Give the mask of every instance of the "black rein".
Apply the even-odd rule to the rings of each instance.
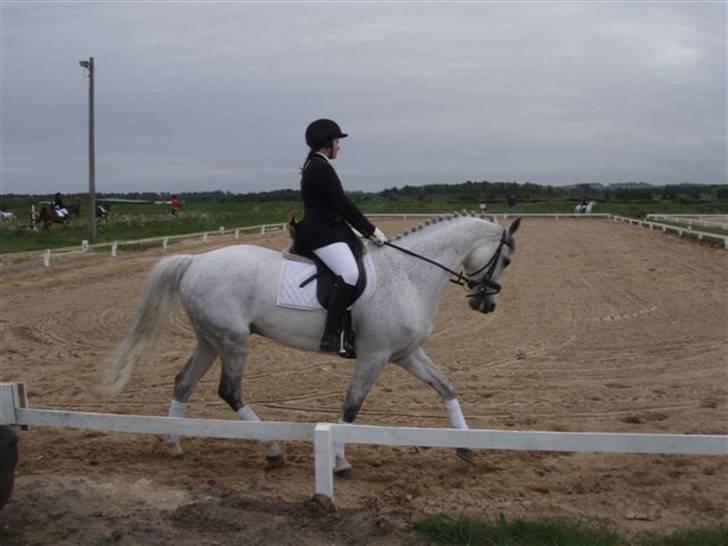
[[[448,279],[453,283],[462,286],[466,286],[471,289],[477,289],[475,293],[467,295],[470,296],[478,294],[485,295],[493,295],[499,293],[501,289],[500,284],[491,280],[497,265],[498,259],[502,253],[503,246],[508,244],[506,236],[506,230],[504,229],[499,246],[487,263],[473,273],[463,275],[463,272],[457,272],[431,259],[394,244],[388,241],[382,244],[396,249],[406,254],[419,259],[437,267],[447,272],[456,277],[455,279]],[[472,277],[487,269],[487,271],[481,280],[477,281],[472,279]],[[488,289],[492,291],[485,294]]]

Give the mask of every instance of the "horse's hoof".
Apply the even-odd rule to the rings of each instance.
[[[462,460],[469,464],[475,464],[475,453],[472,449],[466,448],[456,448],[456,455]]]
[[[352,476],[352,469],[353,468],[349,467],[348,468],[344,468],[336,470],[334,470],[334,474],[337,478],[347,480],[351,478]]]
[[[285,460],[283,454],[279,455],[271,456],[266,456],[266,469],[273,469],[281,467],[285,465]]]

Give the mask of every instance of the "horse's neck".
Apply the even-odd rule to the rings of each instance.
[[[393,243],[436,262],[449,269],[457,271],[468,254],[474,250],[477,241],[488,236],[488,231],[496,228],[477,218],[462,217],[426,226],[404,237],[395,239]],[[391,259],[397,261],[398,269],[418,283],[428,284],[430,289],[438,294],[452,275],[444,270],[414,257],[393,250]]]

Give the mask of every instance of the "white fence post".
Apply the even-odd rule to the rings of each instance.
[[[263,234],[265,233],[265,225],[262,225],[260,229],[260,233]]]
[[[203,233],[202,242],[207,242],[208,240],[208,233],[206,232]]]
[[[111,247],[111,253],[112,257],[116,257],[117,255],[118,247],[118,243],[117,241],[113,241]]]
[[[224,235],[225,228],[224,226],[220,226],[219,229],[220,235]]]
[[[16,407],[20,406],[19,402],[20,400],[18,389],[19,384],[13,383],[0,383],[0,423],[12,423],[16,422]]]
[[[315,493],[326,496],[333,502],[334,498],[334,481],[333,477],[334,459],[334,445],[332,429],[333,424],[327,423],[320,423],[315,426],[314,439],[315,467]]]
[[[44,267],[48,268],[50,267],[51,257],[51,251],[52,250],[48,249],[44,251],[43,256],[43,263]]]
[[[87,252],[89,249],[89,245],[88,240],[82,240],[81,243],[81,251],[83,252]]]
[[[238,228],[235,229],[234,237],[237,241],[239,239],[240,229]]]
[[[168,238],[165,237],[163,240],[162,245],[163,250],[165,250],[166,251],[168,247]]]

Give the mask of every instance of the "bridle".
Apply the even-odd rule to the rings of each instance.
[[[496,250],[487,263],[472,273],[457,272],[431,259],[399,246],[387,241],[384,245],[394,248],[404,253],[419,259],[437,267],[456,277],[453,279],[449,279],[452,283],[467,287],[472,290],[466,297],[470,297],[477,296],[484,297],[496,295],[501,291],[501,284],[492,279],[504,246],[512,247],[511,243],[508,241],[506,229],[504,227],[500,242]],[[472,278],[484,271],[486,271],[480,279]]]

